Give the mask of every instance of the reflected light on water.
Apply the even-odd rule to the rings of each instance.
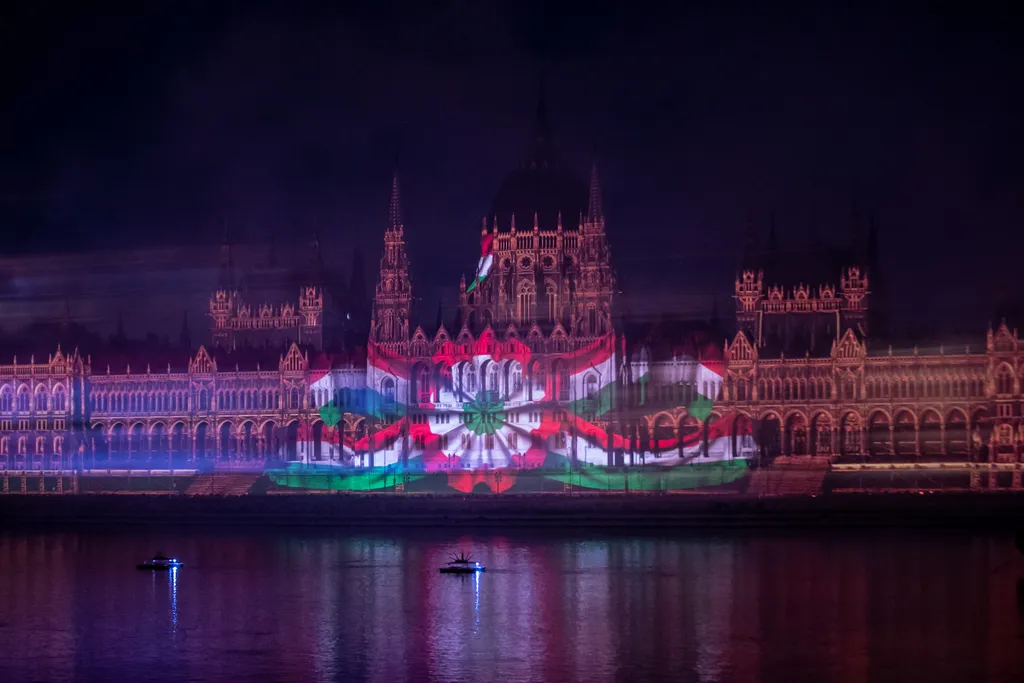
[[[178,567],[171,567],[169,571],[169,578],[171,605],[172,631],[176,634],[178,625]]]
[[[1012,539],[947,535],[810,535],[798,538],[726,537],[656,538],[480,536],[467,546],[489,571],[464,577],[439,575],[456,541],[426,532],[377,537],[279,531],[265,534],[197,531],[177,543],[195,568],[141,577],[133,565],[153,540],[146,534],[0,534],[0,639],[15,656],[0,659],[0,681],[146,679],[156,670],[175,680],[214,681],[262,680],[431,681],[455,680],[548,681],[701,681],[772,683],[795,680],[848,683],[919,680],[1024,681],[1024,619],[1018,611],[1018,584],[1024,561],[994,573],[1013,551]]]

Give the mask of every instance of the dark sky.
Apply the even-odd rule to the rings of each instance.
[[[1021,21],[1010,12],[972,5],[971,14],[898,11],[853,3],[857,9],[683,11],[664,4],[570,5],[522,0],[508,3],[378,2],[365,11],[302,11],[296,3],[143,3],[166,8],[104,14],[41,3],[16,3],[0,16],[0,72],[5,100],[0,114],[0,206],[5,252],[82,250],[108,244],[218,242],[225,220],[238,240],[286,239],[318,230],[323,243],[363,247],[371,266],[379,258],[393,159],[399,155],[415,285],[426,301],[473,269],[481,222],[506,171],[526,155],[539,80],[544,76],[557,146],[583,174],[597,154],[615,263],[630,300],[707,315],[713,295],[726,308],[748,216],[764,223],[774,209],[784,243],[807,243],[845,237],[853,201],[877,216],[890,315],[906,328],[941,317],[978,327],[997,304],[1022,290],[1024,203]]]

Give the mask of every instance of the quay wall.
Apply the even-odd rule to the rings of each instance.
[[[436,527],[586,527],[608,529],[704,529],[738,527],[923,527],[1024,528],[1024,496],[1010,491],[981,494],[967,492],[882,494],[848,493],[813,496],[781,496],[760,498],[734,495],[678,494],[469,495],[451,496],[334,493],[230,496],[147,495],[0,495],[0,527],[11,529],[38,526],[57,528],[88,525],[110,528],[142,524],[183,526],[192,525],[373,527],[378,526]]]

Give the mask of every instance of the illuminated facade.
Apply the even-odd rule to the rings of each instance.
[[[317,349],[323,349],[323,329],[324,297],[322,289],[309,282],[300,288],[297,301],[274,305],[263,303],[254,306],[246,302],[235,280],[231,246],[226,239],[221,248],[221,270],[219,286],[210,298],[211,339],[214,346],[233,349],[239,346],[257,347],[270,345],[279,347],[294,343],[311,346]],[[315,253],[319,254],[318,239],[314,244]]]
[[[523,470],[658,466],[664,471],[792,457],[821,456],[836,461],[978,460],[1020,462],[1024,453],[1024,351],[1016,331],[1002,324],[974,349],[876,349],[870,342],[872,264],[854,255],[814,285],[783,283],[751,260],[735,279],[736,332],[729,336],[705,329],[685,334],[668,327],[637,332],[615,322],[615,282],[596,167],[587,183],[577,179],[555,156],[542,108],[529,157],[503,184],[481,232],[482,253],[473,281],[460,283],[458,321],[431,331],[416,325],[398,179],[394,178],[366,351],[331,356],[324,351],[324,318],[331,306],[313,273],[295,301],[251,307],[233,277],[230,247],[222,248],[222,281],[209,300],[212,339],[196,351],[149,353],[136,357],[112,349],[107,360],[98,349],[58,350],[46,361],[0,365],[0,467],[11,469],[208,466],[285,467],[289,462],[353,472],[448,472],[456,490],[470,490],[483,478],[491,490],[506,490]]]
[[[850,264],[836,273],[838,284],[820,283],[815,289],[801,283],[788,288],[766,282],[763,270],[743,269],[735,281],[737,332],[725,349],[729,370],[720,401],[753,419],[762,450],[770,454],[827,456],[833,460],[982,460],[994,462],[1019,462],[1024,438],[1020,401],[1021,379],[1024,375],[1018,335],[1003,322],[996,330],[990,329],[984,345],[933,349],[874,347],[868,335],[869,272],[860,265]]]

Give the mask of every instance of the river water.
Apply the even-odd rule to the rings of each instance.
[[[886,681],[1024,681],[1024,612],[1018,592],[1024,564],[1008,536],[928,532],[733,533],[642,536],[565,533],[406,531],[367,532],[194,530],[152,532],[135,529],[108,533],[0,532],[0,681],[491,681],[624,682],[653,681],[835,682]],[[487,564],[487,572],[475,578],[439,575],[437,569],[458,549]],[[174,574],[138,572],[134,564],[158,551],[180,556],[187,564]]]

